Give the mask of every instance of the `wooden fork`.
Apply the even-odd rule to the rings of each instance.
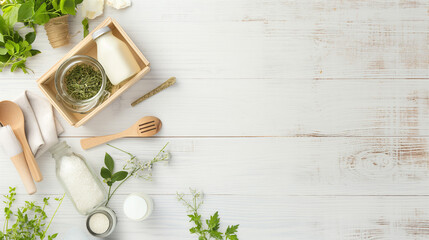
[[[128,129],[122,132],[115,134],[104,136],[94,137],[81,140],[81,144],[82,148],[86,150],[99,145],[119,138],[128,137],[149,137],[154,135],[160,131],[162,124],[158,118],[152,116],[148,116],[142,118],[138,121],[132,126]]]

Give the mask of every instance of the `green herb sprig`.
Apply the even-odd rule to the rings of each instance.
[[[104,158],[105,167],[102,167],[100,171],[100,175],[104,180],[108,187],[108,199],[106,203],[106,207],[110,199],[122,183],[125,182],[128,175],[128,171],[123,171],[113,172],[114,170],[114,161],[112,157],[107,153],[105,153],[105,160]],[[119,182],[123,181],[115,188],[112,193],[112,186],[115,182]]]
[[[114,171],[115,164],[113,158],[107,153],[105,153],[104,164],[106,165],[101,168],[100,173],[101,176],[108,187],[108,198],[106,202],[105,206],[107,206],[112,197],[120,186],[130,178],[133,177],[141,178],[145,180],[151,180],[151,173],[153,165],[158,162],[163,161],[167,161],[170,157],[169,153],[165,151],[166,146],[167,148],[168,142],[158,153],[152,160],[148,161],[142,161],[138,160],[136,156],[130,153],[118,148],[108,144],[107,145],[129,155],[131,157],[126,162],[121,171],[115,172]],[[120,182],[113,190],[112,187],[115,182]]]
[[[34,56],[40,53],[40,51],[33,49],[31,45],[36,37],[34,32],[27,33],[25,36],[25,40],[16,30],[14,30],[13,26],[9,25],[1,15],[0,17],[0,72],[4,70],[6,67],[10,67],[11,71],[13,72],[17,69],[21,69],[24,73],[28,73],[28,69],[25,64],[28,57]]]
[[[4,196],[6,199],[5,203],[6,207],[4,208],[5,222],[3,227],[3,231],[0,231],[0,240],[8,240],[23,239],[34,240],[38,239],[42,240],[47,237],[50,240],[55,239],[58,235],[58,233],[47,235],[47,232],[58,210],[61,205],[65,195],[54,199],[58,202],[56,210],[47,224],[47,216],[45,209],[49,204],[49,198],[44,198],[42,207],[34,202],[26,201],[24,206],[20,207],[15,211],[11,210],[15,200],[16,192],[16,188],[9,187],[9,194]],[[9,225],[10,220],[16,220],[10,227]]]
[[[76,7],[84,0],[3,0],[2,3],[2,8],[3,16],[8,24],[13,27],[17,22],[22,22],[26,26],[33,28],[36,32],[35,25],[44,25],[52,18],[58,17],[66,15],[76,15]]]
[[[215,212],[210,218],[205,221],[206,224],[203,224],[203,220],[201,215],[198,211],[203,203],[203,193],[199,192],[194,189],[190,189],[191,197],[190,201],[186,199],[186,195],[182,193],[177,193],[177,197],[178,201],[182,203],[187,209],[191,214],[188,215],[190,222],[194,223],[195,226],[190,229],[189,230],[191,234],[197,234],[199,240],[207,240],[211,239],[224,240],[238,240],[237,232],[239,225],[234,225],[228,226],[224,233],[219,231],[220,227],[220,220],[218,212]]]
[[[2,13],[0,17],[0,72],[9,66],[12,73],[17,69],[21,69],[24,73],[28,73],[29,68],[26,67],[26,62],[27,58],[34,56],[40,53],[40,51],[32,48],[31,44],[33,43],[36,38],[36,25],[44,25],[52,18],[69,14],[74,15],[76,14],[76,7],[84,0],[3,0],[1,3],[1,7]],[[23,27],[16,29],[16,23],[23,23],[23,25],[33,29],[33,31],[26,34],[24,39],[18,31]]]

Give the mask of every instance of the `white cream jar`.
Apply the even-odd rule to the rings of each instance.
[[[153,210],[153,201],[148,195],[141,193],[133,193],[129,195],[128,195],[124,202],[123,209],[126,216],[130,219],[136,221],[142,221],[149,217],[151,214]]]

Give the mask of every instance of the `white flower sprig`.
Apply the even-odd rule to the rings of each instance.
[[[123,170],[130,172],[130,175],[132,175],[137,178],[140,178],[146,180],[152,180],[152,170],[153,164],[159,162],[164,161],[168,161],[170,158],[170,154],[167,150],[166,152],[165,149],[168,144],[168,142],[158,153],[151,161],[145,161],[139,160],[136,156],[131,154],[124,151],[122,151],[130,155],[130,159],[126,160],[126,164],[123,166]]]
[[[170,153],[164,149],[168,146],[168,142],[158,153],[152,160],[148,161],[144,161],[140,160],[134,155],[121,149],[111,145],[107,144],[109,146],[129,155],[130,157],[126,162],[122,169],[125,170],[114,173],[113,174],[114,162],[110,155],[106,153],[105,161],[106,167],[102,167],[100,173],[104,180],[104,181],[109,187],[108,200],[107,198],[106,207],[111,198],[118,188],[131,177],[134,177],[150,181],[152,178],[152,169],[154,164],[162,161],[167,162],[170,158]],[[120,182],[112,192],[112,186],[114,182]]]

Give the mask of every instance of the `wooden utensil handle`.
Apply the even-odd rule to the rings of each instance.
[[[26,189],[28,194],[34,194],[37,190],[31,174],[28,167],[24,154],[23,152],[11,158],[12,161]]]
[[[119,133],[110,135],[96,137],[81,139],[81,145],[84,150],[89,149],[102,144],[125,136],[124,135],[123,133]]]
[[[42,175],[39,167],[35,159],[24,133],[24,137],[23,138],[21,134],[16,134],[18,139],[20,142],[22,146],[24,154],[28,167],[33,178],[36,182],[39,182],[43,180],[43,176]]]

